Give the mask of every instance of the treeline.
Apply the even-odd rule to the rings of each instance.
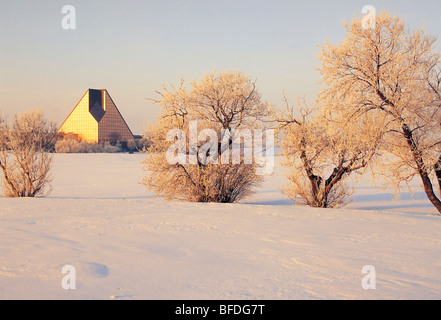
[[[80,141],[76,139],[71,138],[58,139],[53,146],[53,150],[57,153],[111,153],[128,152],[130,153],[141,152],[148,149],[149,145],[149,140],[145,137],[140,138],[135,138],[135,140],[126,142],[114,141],[115,142],[106,141],[102,143],[91,143],[84,141]]]

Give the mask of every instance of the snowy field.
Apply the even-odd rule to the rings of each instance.
[[[253,196],[237,204],[207,204],[166,202],[151,195],[139,182],[144,174],[139,165],[143,155],[115,154],[55,154],[53,191],[47,198],[25,199],[0,198],[0,299],[441,299],[441,220],[415,182],[415,194],[404,193],[398,201],[391,191],[374,189],[368,181],[361,181],[353,197],[355,201],[344,209],[327,210],[293,206],[279,188],[286,182],[281,168],[277,166],[276,171]],[[370,264],[376,269],[376,290],[362,289],[362,267]],[[61,270],[64,265],[73,265],[76,271],[76,290],[64,290],[61,285],[64,275]]]

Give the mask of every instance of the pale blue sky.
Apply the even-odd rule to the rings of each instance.
[[[44,109],[48,117],[61,124],[88,88],[106,88],[135,134],[140,134],[145,123],[154,122],[160,108],[145,99],[156,97],[155,90],[159,90],[164,82],[178,83],[179,79],[199,79],[205,72],[237,69],[257,80],[257,85],[265,100],[273,104],[280,104],[283,90],[289,98],[303,96],[312,101],[318,89],[318,47],[327,39],[334,43],[344,38],[343,19],[351,19],[361,12],[363,5],[374,5],[378,10],[385,9],[406,18],[410,26],[425,25],[428,32],[437,37],[441,31],[441,2],[434,0],[409,1],[405,0],[371,1],[362,0],[306,1],[282,0],[266,1],[254,0],[218,1],[206,0],[136,0],[120,1],[100,0],[96,1],[76,0],[0,0],[0,109],[3,115],[10,119],[16,111],[27,110],[35,106]],[[60,26],[63,15],[60,11],[64,5],[74,5],[77,17],[77,30],[65,30]]]

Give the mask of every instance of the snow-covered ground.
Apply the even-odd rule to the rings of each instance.
[[[343,209],[327,210],[294,206],[279,190],[286,181],[279,165],[276,171],[253,196],[237,204],[207,204],[168,202],[152,196],[139,182],[144,174],[140,164],[143,154],[55,154],[53,191],[47,198],[25,199],[0,198],[0,299],[441,299],[441,219],[417,186],[413,198],[406,192],[396,201],[393,193],[376,189],[365,179],[358,184],[353,203]],[[76,290],[62,289],[62,268],[70,264],[76,269]],[[370,264],[376,269],[376,290],[364,290],[362,267]]]

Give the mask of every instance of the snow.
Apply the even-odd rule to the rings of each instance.
[[[392,192],[376,189],[366,178],[359,182],[351,204],[343,209],[317,209],[293,205],[280,189],[286,181],[281,167],[277,165],[275,172],[253,196],[237,204],[210,204],[167,202],[149,192],[139,183],[145,173],[141,169],[142,154],[55,154],[52,193],[46,198],[24,199],[0,198],[0,299],[284,299],[441,299],[441,220],[415,182],[414,200],[408,192],[397,200]],[[62,267],[70,264],[76,269],[76,290],[62,289]],[[362,286],[364,265],[373,265],[376,271],[376,290],[365,290]]]

